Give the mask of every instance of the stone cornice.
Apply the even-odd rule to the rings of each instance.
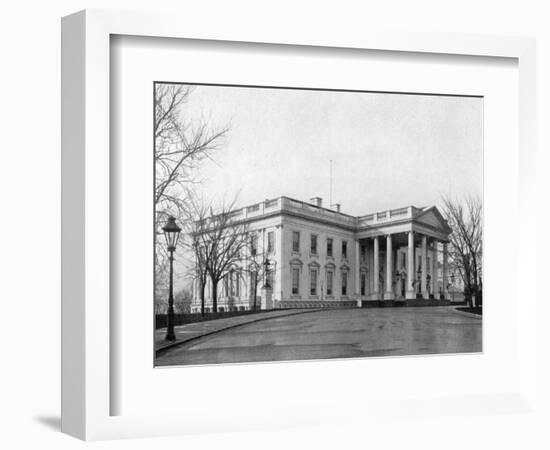
[[[444,228],[438,228],[424,222],[417,221],[416,218],[422,216],[429,211],[426,211],[416,217],[410,218],[411,217],[369,225],[353,225],[345,224],[336,220],[329,220],[326,218],[283,208],[267,212],[267,213],[241,219],[235,220],[234,224],[250,224],[278,217],[288,217],[300,219],[309,222],[332,227],[353,233],[370,232],[378,230],[377,236],[384,237],[388,234],[394,234],[387,228],[408,224],[416,231],[420,228],[434,232],[438,236],[433,236],[444,242],[448,242],[448,238],[442,238],[443,235],[453,232],[448,226]]]

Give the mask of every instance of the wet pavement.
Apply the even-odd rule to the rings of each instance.
[[[380,308],[333,310],[322,310],[305,314],[274,318],[222,331],[167,350],[156,359],[156,366],[247,362],[341,358],[475,352],[482,352],[482,318],[456,313],[452,307],[402,307],[398,308]]]
[[[315,312],[315,309],[286,309],[282,310],[260,311],[250,314],[243,315],[204,321],[175,326],[174,330],[176,338],[175,342],[165,341],[166,332],[166,328],[159,329],[155,331],[155,349],[160,350],[177,345],[181,342],[192,340],[198,337],[204,336],[219,332],[223,330],[250,323],[278,317]]]

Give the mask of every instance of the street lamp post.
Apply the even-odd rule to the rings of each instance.
[[[174,329],[174,308],[173,285],[173,254],[175,250],[181,229],[176,223],[174,217],[170,215],[164,227],[162,228],[166,239],[168,252],[169,252],[169,292],[168,303],[167,326],[167,331],[165,339],[167,341],[175,341],[176,339]]]
[[[451,281],[450,285],[453,287],[452,294],[452,301],[454,304],[454,294],[455,288],[454,290],[455,275],[453,270],[450,277]],[[447,290],[449,287],[450,286],[447,286]]]

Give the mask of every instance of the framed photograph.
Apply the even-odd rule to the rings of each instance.
[[[427,402],[438,401],[438,414],[492,414],[505,406],[516,413],[530,409],[535,396],[536,292],[530,280],[535,243],[517,240],[535,225],[529,198],[534,142],[534,42],[524,38],[386,32],[330,33],[325,30],[218,26],[206,27],[200,18],[183,26],[177,17],[87,10],[62,19],[63,250],[62,427],[65,433],[87,440],[320,424],[338,420],[396,419],[423,409]]]
[[[155,226],[155,366],[162,366],[474,352],[482,352],[482,213],[483,97],[479,96],[228,85],[204,85],[173,82],[154,82]]]

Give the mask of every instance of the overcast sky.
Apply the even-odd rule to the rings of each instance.
[[[483,99],[477,98],[371,93],[314,91],[256,88],[196,86],[183,112],[186,116],[207,118],[213,126],[230,125],[229,134],[222,148],[215,154],[214,161],[207,161],[201,167],[202,189],[206,198],[231,198],[239,192],[238,205],[243,206],[283,195],[303,200],[316,196],[323,197],[325,207],[329,202],[329,161],[333,160],[333,203],[342,203],[342,212],[357,215],[408,205],[423,206],[437,204],[442,193],[460,196],[465,193],[482,194]]]
[[[341,203],[343,212],[353,215],[359,215],[411,205],[419,207],[438,204],[442,194],[457,196],[482,193],[483,102],[480,98],[293,90],[256,88],[196,86],[182,112],[187,119],[208,121],[212,129],[230,126],[227,138],[211,160],[204,161],[200,167],[202,182],[198,187],[205,199],[233,199],[238,194],[238,207],[283,195],[306,201],[315,196],[323,197],[324,206],[329,206],[330,167],[329,160],[333,160],[333,203]],[[177,289],[189,283],[186,270],[189,258],[181,257],[176,262],[177,267],[175,281]]]
[[[333,160],[333,203],[342,203],[342,212],[358,215],[411,205],[419,207],[438,204],[442,193],[457,196],[482,193],[483,117],[483,100],[479,98],[292,90],[255,88],[196,86],[182,112],[187,118],[207,120],[213,129],[229,126],[227,138],[211,162],[207,160],[200,167],[202,182],[198,187],[206,199],[232,199],[238,194],[238,206],[244,206],[282,195],[306,201],[315,196],[323,197],[324,207],[329,205],[330,168],[329,161]],[[176,287],[186,284],[183,266],[187,262],[180,259]]]

